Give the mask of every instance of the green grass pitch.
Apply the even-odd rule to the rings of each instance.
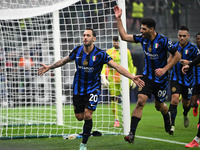
[[[189,113],[190,123],[189,128],[185,128],[183,124],[183,116],[182,114],[183,110],[181,102],[178,107],[178,113],[176,119],[176,127],[175,132],[173,136],[167,134],[164,129],[164,122],[162,116],[154,107],[154,103],[147,103],[144,108],[143,112],[143,116],[139,124],[137,129],[136,136],[134,144],[126,143],[123,139],[124,135],[104,135],[100,137],[90,137],[87,146],[88,150],[114,150],[118,149],[123,150],[155,150],[177,150],[186,149],[183,144],[190,142],[196,136],[197,132],[197,128],[198,116],[194,117],[192,113],[192,108]],[[69,140],[65,140],[61,137],[55,137],[53,138],[40,138],[22,139],[4,140],[0,140],[0,150],[78,150],[82,139]],[[136,104],[131,104],[131,112],[135,105]]]

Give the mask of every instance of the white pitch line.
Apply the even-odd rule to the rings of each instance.
[[[185,145],[189,143],[186,143],[174,141],[162,139],[149,137],[140,136],[136,136],[137,138],[146,139],[157,141],[165,142],[170,143],[182,145]]]

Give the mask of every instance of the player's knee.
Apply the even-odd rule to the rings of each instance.
[[[85,114],[84,119],[84,120],[88,120],[92,119],[92,115],[88,114]]]
[[[175,94],[174,94],[171,99],[171,104],[176,105],[180,104],[179,103],[179,95]]]
[[[78,121],[82,121],[84,119],[82,118],[76,117]]]
[[[77,114],[75,114],[75,118],[76,117],[78,121],[82,121],[84,119],[83,115]]]
[[[93,110],[85,109],[84,114],[84,120],[88,120],[92,119]]]

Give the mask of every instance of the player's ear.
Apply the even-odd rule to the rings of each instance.
[[[96,37],[93,37],[93,42],[95,42],[96,41]]]
[[[152,27],[150,27],[150,29],[152,32],[156,30]]]

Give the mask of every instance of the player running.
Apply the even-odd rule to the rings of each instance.
[[[166,37],[160,34],[155,31],[156,24],[154,20],[150,18],[144,18],[142,21],[141,28],[140,30],[141,34],[131,35],[127,34],[122,24],[121,16],[122,14],[122,9],[115,5],[114,9],[115,15],[117,22],[119,32],[122,40],[129,42],[137,43],[141,43],[145,57],[145,66],[142,79],[145,81],[145,85],[143,88],[139,88],[138,91],[139,91],[137,104],[132,113],[131,124],[129,133],[124,139],[130,143],[133,143],[137,126],[142,117],[143,108],[148,98],[152,93],[155,97],[155,106],[158,111],[160,111],[164,118],[165,130],[167,132],[169,132],[171,127],[170,117],[168,111],[167,105],[164,103],[167,93],[168,78],[167,71],[179,61],[181,57],[178,51],[174,49],[171,41]],[[169,51],[173,56],[170,62],[167,64],[167,57]]]
[[[174,66],[173,67],[170,74],[170,87],[172,96],[171,97],[171,102],[169,108],[169,110],[171,114],[172,126],[169,133],[173,134],[175,130],[175,120],[177,113],[177,108],[179,101],[179,97],[181,93],[182,96],[183,114],[184,126],[187,127],[189,126],[189,119],[188,115],[187,115],[190,109],[190,99],[191,99],[194,82],[193,72],[192,71],[187,74],[183,74],[181,70],[183,65],[196,58],[198,54],[198,50],[196,46],[188,41],[190,36],[188,26],[181,26],[178,31],[178,39],[180,40],[173,45],[178,49],[178,51],[181,55],[181,60]],[[172,57],[173,56],[170,56],[168,61],[170,62]]]
[[[85,150],[87,149],[86,145],[92,129],[92,115],[96,108],[99,99],[101,88],[101,80],[100,75],[103,65],[107,64],[114,68],[121,74],[129,78],[140,87],[144,87],[144,82],[139,77],[141,76],[134,76],[130,73],[124,68],[113,61],[111,57],[104,51],[98,48],[93,44],[96,39],[96,34],[93,29],[87,28],[83,35],[83,45],[75,47],[71,53],[66,57],[62,59],[51,65],[40,64],[43,66],[38,70],[38,75],[42,75],[49,70],[57,68],[62,66],[74,60],[76,65],[76,72],[74,76],[73,87],[73,103],[74,107],[75,117],[80,121],[84,120],[83,131],[83,137],[82,142],[80,145],[80,150]]]

